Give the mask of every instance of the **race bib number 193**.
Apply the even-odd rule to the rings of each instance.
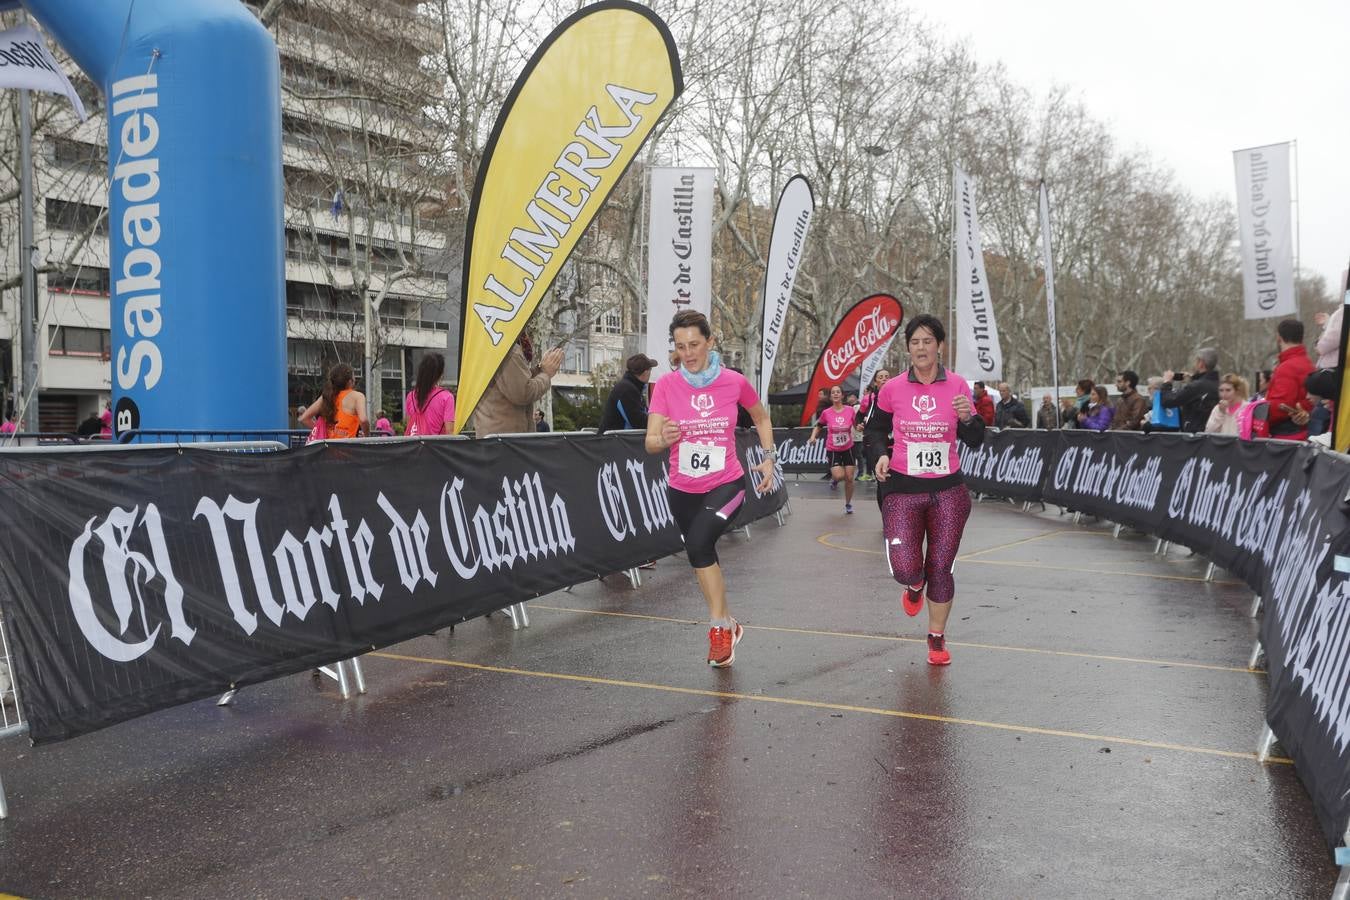
[[[701,477],[719,472],[725,468],[726,448],[715,445],[708,445],[684,441],[679,446],[678,470],[681,474],[693,478]]]
[[[950,473],[949,453],[951,448],[947,443],[937,442],[911,442],[907,446],[908,475],[946,475]]]

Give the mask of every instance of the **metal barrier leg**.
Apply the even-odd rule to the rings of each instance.
[[[1263,723],[1263,728],[1259,742],[1257,756],[1259,762],[1264,763],[1269,759],[1270,753],[1276,739],[1274,734],[1269,725]]]
[[[231,705],[238,692],[236,689],[230,689],[218,699],[216,705],[219,707],[223,707]]]
[[[1336,849],[1336,863],[1342,868],[1332,894],[1332,900],[1350,900],[1350,827],[1348,827],[1342,838],[1342,846]],[[0,792],[0,802],[3,802],[3,794]]]
[[[530,623],[525,601],[516,605],[522,626],[523,627],[528,628]]]
[[[1258,615],[1262,607],[1262,599],[1260,595],[1254,595],[1253,603],[1249,613],[1249,617],[1254,618]]]
[[[738,529],[743,532],[746,539],[750,540],[751,536],[749,523]]]
[[[1081,513],[1076,511],[1075,512],[1072,520],[1072,524],[1076,526],[1080,524],[1081,520]]]
[[[1263,653],[1263,648],[1259,638],[1255,643],[1251,654],[1249,658],[1248,668],[1253,670],[1257,668]]]
[[[8,807],[4,787],[2,774],[0,777],[0,820],[6,819],[8,816]]]
[[[518,620],[517,613],[514,604],[505,608],[504,611],[510,619],[513,630],[519,630],[521,626]]]
[[[781,508],[775,512],[775,516],[777,523],[781,527],[786,525],[784,510]]]
[[[1120,523],[1116,523],[1113,533],[1113,539],[1118,539],[1124,526]]]
[[[334,667],[335,668],[341,696],[343,700],[350,699],[351,693],[344,662],[339,661]]]
[[[1207,583],[1213,580],[1216,568],[1216,564],[1211,561],[1208,565],[1204,579]]]
[[[1341,873],[1333,889],[1331,900],[1350,900],[1350,859],[1347,862],[1342,864]],[[1346,839],[1350,842],[1350,837]]]
[[[624,571],[633,589],[638,589],[641,585],[641,579],[640,570],[637,568],[631,568]]]
[[[353,657],[350,661],[357,694],[364,695],[367,691],[365,678],[359,657]]]

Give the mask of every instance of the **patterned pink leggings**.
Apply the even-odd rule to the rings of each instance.
[[[882,503],[883,534],[891,574],[900,585],[911,586],[926,581],[928,600],[938,603],[950,602],[956,593],[952,571],[965,525],[973,506],[967,487],[959,484],[942,491],[916,494],[892,493],[885,496]],[[926,559],[923,545],[925,534],[927,538]]]

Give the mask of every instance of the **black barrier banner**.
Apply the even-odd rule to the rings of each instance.
[[[813,444],[809,442],[812,428],[774,428],[774,438],[779,454],[778,459],[783,471],[787,473],[825,472],[828,468],[826,456],[827,450],[825,440],[819,439]]]
[[[1277,441],[1244,441],[1233,437],[1068,431],[991,430],[978,451],[961,450],[962,468],[971,490],[1025,499],[1040,499],[1137,528],[1197,551],[1240,578],[1263,599],[1262,640],[1268,663],[1267,722],[1295,761],[1330,845],[1338,845],[1350,820],[1350,517],[1350,459],[1300,443]]]
[[[60,740],[166,707],[333,662],[682,550],[666,497],[666,456],[645,454],[642,435],[550,436],[513,439],[338,442],[291,451],[252,454],[197,448],[133,448],[87,452],[0,452],[0,608],[14,640],[18,683],[34,742]],[[746,475],[746,500],[734,525],[771,515],[787,501],[780,474],[768,493],[758,495],[750,466],[763,460],[756,434],[743,432],[737,444]]]

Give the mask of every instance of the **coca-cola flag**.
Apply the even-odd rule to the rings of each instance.
[[[813,373],[805,400],[800,425],[808,425],[816,408],[816,398],[819,390],[839,384],[876,350],[888,342],[898,330],[903,319],[903,305],[894,297],[887,294],[875,294],[859,302],[847,312],[826,343]]]

